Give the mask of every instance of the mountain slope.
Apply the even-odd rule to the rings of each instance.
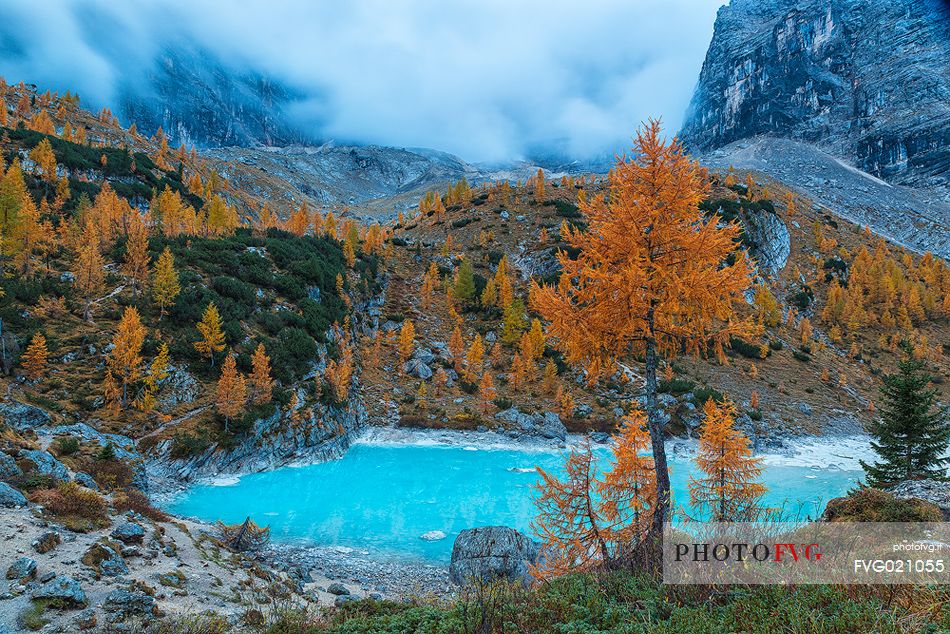
[[[941,0],[764,0],[735,0],[719,10],[714,33],[681,135],[692,150],[708,151],[741,139],[763,134],[782,136],[814,143],[873,175],[894,183],[933,187],[950,194],[950,11]]]

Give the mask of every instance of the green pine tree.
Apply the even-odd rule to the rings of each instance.
[[[869,427],[874,440],[870,445],[881,459],[872,465],[861,461],[870,486],[884,487],[903,480],[926,479],[948,480],[946,465],[950,459],[943,457],[950,443],[950,420],[946,417],[947,411],[937,408],[937,390],[929,387],[931,377],[925,370],[925,362],[909,357],[899,362],[899,371],[885,377],[881,392],[882,398],[881,415]]]
[[[471,302],[475,295],[476,288],[475,284],[473,267],[471,261],[467,259],[463,259],[459,267],[454,287],[454,296],[458,299],[466,303]]]

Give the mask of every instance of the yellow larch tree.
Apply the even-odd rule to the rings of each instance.
[[[154,268],[151,293],[153,299],[160,309],[159,321],[163,317],[167,307],[173,305],[181,289],[178,274],[174,265],[174,257],[167,245],[158,259]]]
[[[613,369],[618,361],[629,356],[643,358],[647,417],[655,463],[658,500],[653,518],[653,534],[659,541],[670,503],[670,482],[664,442],[665,435],[657,405],[657,371],[660,357],[673,357],[682,351],[699,355],[710,349],[724,360],[723,348],[731,336],[749,336],[757,332],[753,321],[736,317],[735,307],[744,301],[744,291],[752,285],[752,269],[744,252],[736,250],[741,228],[735,223],[723,224],[718,216],[704,217],[698,206],[708,192],[708,173],[686,154],[677,140],[666,141],[661,133],[659,122],[651,120],[637,133],[632,157],[622,157],[609,175],[609,196],[586,199],[580,206],[590,225],[585,233],[569,227],[564,240],[580,253],[575,260],[563,251],[558,257],[563,270],[557,286],[531,285],[531,305],[549,322],[548,331],[571,363],[583,363],[592,381]]]
[[[209,358],[212,368],[214,365],[214,354],[225,349],[225,337],[222,328],[222,322],[216,305],[212,302],[206,308],[201,321],[195,326],[201,336],[200,340],[193,343],[194,348],[202,355]]]
[[[762,512],[760,501],[766,489],[758,480],[762,472],[761,459],[753,457],[749,439],[734,427],[735,407],[731,402],[716,403],[714,399],[708,399],[704,406],[705,419],[700,433],[698,453],[695,460],[701,474],[698,478],[691,475],[688,486],[691,505],[695,511],[708,517],[710,521],[725,522],[755,521]]]

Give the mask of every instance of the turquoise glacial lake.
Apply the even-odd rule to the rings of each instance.
[[[449,561],[454,539],[462,529],[485,525],[508,525],[528,533],[535,514],[532,488],[539,478],[535,466],[560,474],[565,452],[557,449],[485,448],[423,444],[356,444],[340,459],[324,463],[279,469],[192,487],[165,506],[172,513],[208,521],[241,522],[248,516],[271,527],[272,540],[351,548],[381,558],[445,563]],[[762,480],[768,488],[767,503],[797,517],[818,516],[829,499],[844,494],[863,474],[851,460],[837,461],[820,454],[799,464],[794,460],[767,460]],[[693,465],[687,456],[673,453],[670,462],[675,504],[687,501],[687,480]],[[447,537],[434,542],[420,537],[432,531],[442,531]]]

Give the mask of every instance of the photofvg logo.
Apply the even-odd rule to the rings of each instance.
[[[692,522],[666,526],[663,547],[663,574],[665,584],[808,584],[815,583],[896,584],[950,584],[950,523],[704,523]]]
[[[761,562],[781,563],[790,559],[795,562],[804,561],[819,561],[822,557],[819,543],[800,544],[792,543],[722,543],[694,542],[692,543],[675,543],[676,562],[688,560],[693,562],[726,561],[744,562],[750,560]]]

